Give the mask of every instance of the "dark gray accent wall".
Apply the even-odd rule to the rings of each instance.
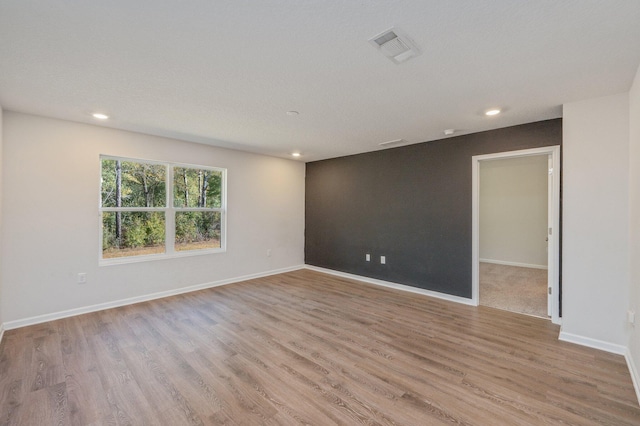
[[[306,264],[436,291],[466,298],[471,298],[472,216],[472,156],[562,144],[562,120],[550,120],[368,153],[308,163],[306,167],[305,260]],[[386,265],[380,264],[380,255],[386,256]],[[365,261],[365,253],[371,253],[371,262]]]

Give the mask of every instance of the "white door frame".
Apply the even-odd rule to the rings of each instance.
[[[561,319],[559,315],[559,235],[560,213],[560,146],[545,147],[530,149],[473,156],[472,161],[472,303],[477,306],[479,302],[479,197],[480,179],[479,174],[481,161],[540,155],[550,155],[552,167],[549,171],[549,179],[551,179],[548,209],[548,215],[550,219],[548,234],[548,285],[551,290],[551,319],[554,324],[561,324]]]

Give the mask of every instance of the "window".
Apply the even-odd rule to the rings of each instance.
[[[222,201],[222,189],[223,171],[205,168],[173,167],[173,204],[175,211],[175,250],[180,251],[202,249],[221,248],[221,223]]]
[[[101,156],[101,195],[100,204],[101,226],[101,262],[116,263],[153,258],[224,251],[225,186],[226,169],[157,162],[123,158]]]

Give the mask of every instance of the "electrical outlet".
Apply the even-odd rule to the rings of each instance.
[[[628,322],[631,324],[635,324],[635,311],[631,310],[629,310],[628,313]]]
[[[371,257],[369,253],[368,252],[365,256],[365,259],[368,263],[371,259]]]
[[[386,256],[380,256],[380,263],[382,264],[386,264]]]
[[[78,273],[77,278],[77,283],[80,284],[86,284],[87,280],[87,274],[85,273]]]

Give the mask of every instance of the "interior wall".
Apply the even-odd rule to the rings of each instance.
[[[546,146],[560,145],[562,141],[562,121],[556,119],[368,153],[322,161],[307,163],[305,210],[306,235],[305,240],[305,262],[311,265],[468,298],[472,296],[472,249],[472,156]],[[365,260],[366,252],[372,255],[370,263]],[[386,256],[386,265],[379,262],[382,255]]]
[[[304,223],[304,163],[130,132],[5,111],[4,130],[4,232],[2,243],[3,314],[6,322],[202,284],[303,265]],[[99,267],[99,154],[222,167],[228,170],[227,252],[222,253]],[[79,272],[87,273],[87,284],[78,285],[76,277]]]
[[[0,245],[3,238],[3,234],[2,230],[3,228],[2,221],[3,223],[2,217],[3,207],[2,203],[3,197],[3,133],[3,110],[0,105]],[[0,273],[0,337],[2,333],[3,322],[4,324],[3,315],[3,292],[2,277]],[[3,257],[0,251],[0,271],[4,269],[3,262]]]
[[[630,270],[630,296],[629,301],[630,309],[636,313],[637,318],[633,326],[629,325],[631,333],[629,347],[635,370],[631,373],[635,374],[638,395],[640,399],[640,377],[638,369],[640,365],[640,66],[629,94],[630,139],[629,156],[629,194],[630,204],[629,208],[630,228],[629,232],[630,252],[629,260]]]
[[[547,249],[548,207],[548,155],[502,159],[480,162],[479,233],[479,261],[507,264],[527,267],[546,268],[548,262]]]
[[[564,104],[563,121],[563,250],[562,272],[563,282],[563,335],[626,347],[628,340],[626,325],[629,291],[629,143],[629,95],[625,93],[617,95]]]

